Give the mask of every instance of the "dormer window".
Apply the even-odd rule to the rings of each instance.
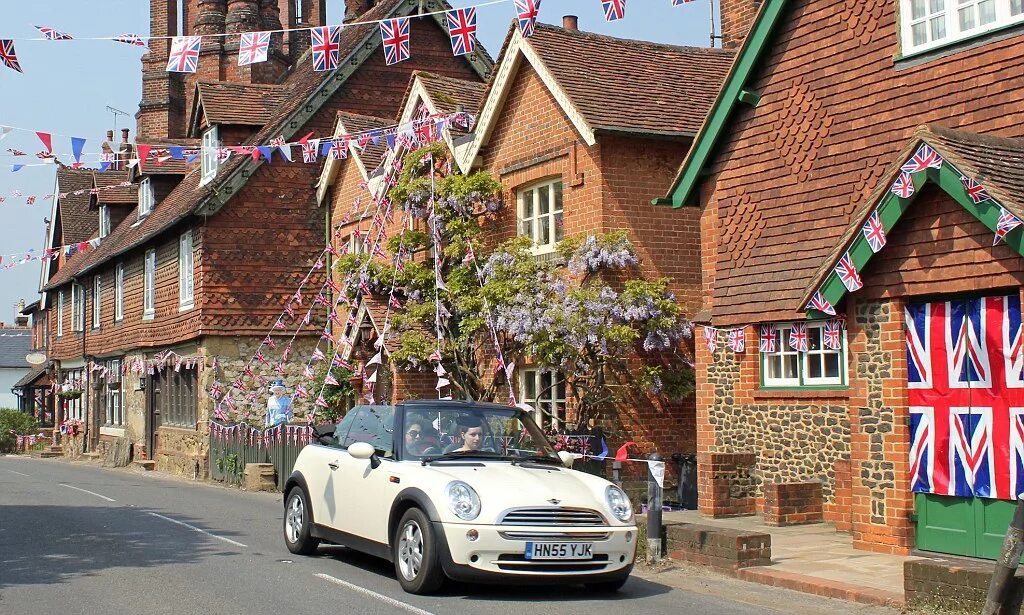
[[[110,228],[111,222],[109,206],[101,205],[99,209],[99,236],[101,239],[110,234],[111,229]]]
[[[219,165],[219,151],[220,146],[217,126],[212,126],[203,133],[202,138],[201,173],[201,185],[207,183],[215,177],[217,173]]]
[[[153,209],[155,199],[151,179],[147,177],[142,180],[139,185],[139,189],[138,193],[139,197],[138,214],[140,218],[148,215]]]

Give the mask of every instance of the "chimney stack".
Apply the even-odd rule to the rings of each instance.
[[[722,48],[727,49],[738,49],[742,44],[762,4],[762,0],[720,0],[720,17]]]
[[[574,15],[564,15],[563,18],[563,29],[570,31],[578,31],[578,16]]]
[[[181,75],[166,71],[170,42],[169,37],[179,35],[178,20],[178,8],[184,0],[150,0],[150,33],[154,38],[149,40],[149,50],[142,58],[143,73],[142,78],[142,97],[136,117],[138,134],[145,140],[159,141],[168,138],[180,138],[184,133],[185,104],[184,81]]]

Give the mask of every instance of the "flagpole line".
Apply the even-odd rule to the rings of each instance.
[[[411,18],[419,18],[445,14],[451,10],[460,10],[457,8],[446,10],[441,10],[419,13],[402,17],[395,17],[376,20],[357,21],[339,24],[328,24],[322,27],[334,27],[349,28],[364,25],[371,25],[385,23],[394,19]],[[12,40],[16,42],[57,42],[64,43],[70,41],[101,41],[124,42],[118,39],[124,38],[125,34],[114,36],[86,37],[75,37],[68,39],[52,39],[44,37],[13,38],[4,40]],[[316,27],[307,27],[303,28],[284,28],[280,29],[230,33],[219,33],[196,35],[190,35],[199,38],[224,38],[249,34],[267,33],[272,34],[311,31]],[[510,2],[513,0],[492,0],[485,2],[461,8],[464,10],[481,8]],[[163,40],[171,40],[184,37],[172,36],[140,36],[139,39],[144,41]]]

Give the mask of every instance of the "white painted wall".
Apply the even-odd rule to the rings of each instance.
[[[6,408],[17,409],[18,405],[18,398],[11,392],[11,387],[26,374],[30,371],[30,367],[26,366],[25,368],[0,368],[0,408]]]

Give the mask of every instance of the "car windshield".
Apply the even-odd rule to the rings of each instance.
[[[528,413],[518,408],[496,406],[478,406],[422,408],[410,407],[406,409],[404,424],[404,459],[427,460],[442,458],[458,458],[523,460],[530,459],[559,461],[556,452]]]

